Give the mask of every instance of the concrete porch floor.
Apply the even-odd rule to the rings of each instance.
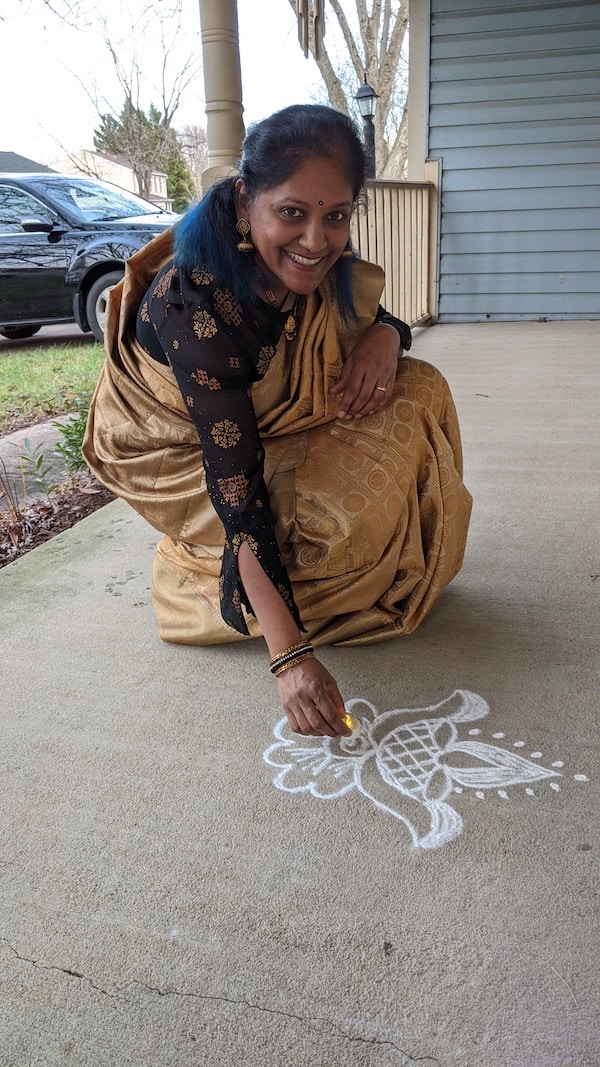
[[[377,754],[365,744],[329,753],[274,735],[280,713],[262,642],[208,649],[167,646],[158,641],[150,599],[150,561],[158,535],[119,501],[0,571],[0,612],[2,697],[0,895],[0,1067],[406,1067],[597,1067],[600,1062],[599,693],[598,322],[440,325],[418,333],[412,353],[436,364],[449,379],[462,422],[466,483],[475,499],[465,566],[420,630],[409,638],[364,649],[326,648],[321,653],[348,699],[362,698],[354,713],[382,717]],[[440,769],[426,790],[424,760]]]

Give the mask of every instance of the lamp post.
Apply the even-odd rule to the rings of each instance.
[[[367,179],[373,180],[376,174],[375,159],[375,135],[373,118],[375,113],[378,95],[368,83],[365,72],[363,83],[355,96],[363,121],[363,131],[367,161],[366,172]]]

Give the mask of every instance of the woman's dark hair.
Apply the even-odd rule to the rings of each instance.
[[[341,112],[322,105],[293,105],[250,127],[243,145],[238,175],[224,180],[210,188],[198,204],[191,208],[177,225],[175,232],[175,259],[178,264],[187,269],[204,266],[217,275],[240,299],[253,301],[259,283],[253,255],[238,252],[236,245],[241,239],[235,228],[237,222],[235,184],[240,177],[251,200],[259,194],[282,184],[300,167],[310,159],[330,159],[349,180],[354,203],[359,198],[365,184],[365,156],[362,142],[354,122]],[[342,312],[345,317],[354,313],[351,294],[350,259],[342,257],[335,265],[338,295]]]

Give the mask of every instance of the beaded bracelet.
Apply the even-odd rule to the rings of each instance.
[[[289,669],[310,658],[314,658],[314,652],[311,650],[292,659],[276,669],[273,673],[277,677]]]
[[[288,653],[297,651],[302,647],[304,647],[309,643],[305,641],[301,641],[296,643],[295,643],[274,656],[271,661],[271,664],[283,656],[286,656]]]
[[[291,662],[301,655],[308,652],[312,653],[314,650],[312,645],[307,642],[302,642],[290,647],[279,654],[272,659],[269,668],[272,673],[276,673],[277,670],[287,662]]]
[[[271,673],[276,674],[280,668],[289,663],[290,665],[297,660],[299,656],[302,656],[307,653],[312,655],[314,652],[313,646],[308,642],[300,642],[282,651],[271,660],[269,669]]]

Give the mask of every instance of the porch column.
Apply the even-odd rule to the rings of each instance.
[[[410,0],[409,23],[409,86],[407,136],[407,180],[419,182],[424,181],[424,166],[428,151],[427,139],[429,94],[429,61],[430,0]]]
[[[207,127],[208,165],[202,175],[202,187],[204,191],[221,178],[235,170],[245,132],[242,117],[243,112],[237,10],[237,0],[199,0]]]

